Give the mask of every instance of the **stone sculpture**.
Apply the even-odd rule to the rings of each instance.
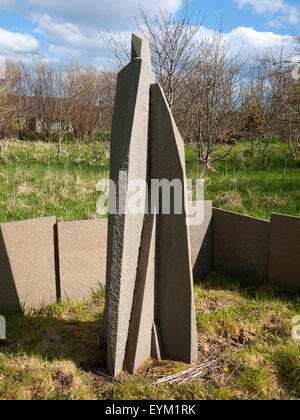
[[[184,145],[164,95],[152,72],[149,44],[147,40],[133,33],[132,42],[132,60],[118,75],[117,89],[111,139],[111,170],[110,177],[117,187],[116,212],[110,212],[108,227],[107,273],[106,288],[106,304],[102,335],[102,346],[107,349],[107,363],[110,374],[115,377],[124,369],[134,374],[150,357],[179,360],[188,363],[192,363],[197,360],[197,335],[194,302],[192,269],[188,228],[184,208],[181,214],[177,214],[171,205],[170,214],[151,214],[151,193],[145,197],[144,214],[132,214],[126,210],[134,193],[127,188],[120,197],[119,190],[121,177],[126,174],[129,183],[135,179],[143,180],[150,186],[153,179],[171,181],[176,178],[182,181],[182,203],[186,197],[185,183],[186,173],[185,168]]]

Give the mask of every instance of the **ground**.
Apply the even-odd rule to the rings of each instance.
[[[60,220],[80,220],[99,217],[96,212],[96,204],[99,194],[96,190],[97,183],[102,179],[109,177],[109,151],[105,152],[102,158],[94,164],[89,164],[99,153],[104,144],[98,139],[85,144],[73,141],[64,144],[61,159],[56,159],[56,142],[30,141],[10,141],[3,159],[0,158],[0,223],[54,215]],[[188,179],[205,178],[205,198],[213,200],[214,206],[269,220],[272,212],[281,213],[300,216],[300,159],[294,161],[290,156],[287,145],[275,140],[270,148],[268,167],[263,167],[260,162],[256,145],[254,157],[250,155],[250,143],[242,140],[226,159],[214,162],[215,172],[205,172],[197,161],[196,145],[186,146],[187,166]],[[219,146],[215,154],[216,159],[227,150],[229,146]]]
[[[270,285],[258,283],[250,279],[234,278],[212,275],[205,283],[195,286],[200,365],[209,363],[198,378],[182,385],[163,385],[155,383],[161,378],[189,368],[181,363],[148,361],[137,376],[123,375],[112,384],[104,373],[105,354],[99,350],[99,321],[102,317],[104,306],[104,291],[94,293],[88,302],[67,302],[8,317],[8,340],[0,343],[0,399],[211,399],[300,399],[300,343],[292,339],[292,318],[300,313],[300,297],[283,291]],[[4,155],[0,160],[0,223],[54,215],[60,220],[78,220],[99,217],[96,213],[96,202],[99,194],[96,190],[97,183],[109,174],[109,156],[107,151],[97,163],[90,164],[104,144],[100,141],[83,144],[76,142],[64,144],[61,159],[56,159],[56,143],[36,141],[10,141]],[[287,147],[279,142],[273,142],[267,168],[261,166],[257,154],[250,156],[250,143],[243,140],[227,159],[214,164],[215,172],[206,172],[197,164],[197,154],[194,146],[186,146],[188,178],[206,178],[205,198],[213,200],[215,206],[269,220],[271,211],[300,216],[299,161],[290,159]],[[224,153],[226,146],[220,146],[215,155],[215,159]]]
[[[213,275],[206,282],[195,287],[199,341],[199,353],[200,365],[211,361],[211,366],[205,369],[197,379],[182,385],[154,384],[161,377],[187,369],[185,364],[167,361],[159,363],[150,360],[136,376],[124,374],[111,384],[103,372],[105,365],[105,355],[99,348],[99,321],[102,317],[104,306],[104,291],[94,293],[88,302],[57,304],[24,314],[8,316],[8,341],[0,343],[0,399],[79,399],[90,400],[101,399],[128,400],[133,399],[192,400],[227,399],[300,399],[300,343],[292,340],[292,318],[300,313],[300,297],[283,292],[277,288],[245,279],[241,282],[235,278]]]

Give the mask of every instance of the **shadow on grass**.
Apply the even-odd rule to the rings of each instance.
[[[202,284],[203,288],[207,290],[213,290],[234,291],[238,293],[243,297],[246,297],[260,301],[273,300],[279,300],[285,303],[291,303],[300,307],[300,292],[291,290],[292,291],[285,290],[273,284],[258,280],[252,277],[239,272],[235,273],[226,275],[217,273],[210,275]]]
[[[100,349],[99,339],[101,328],[101,321],[81,321],[60,319],[52,316],[35,316],[31,317],[20,314],[7,317],[7,341],[0,343],[0,352],[5,355],[12,357],[32,356],[46,362],[61,361],[72,361],[76,366],[84,371],[93,372],[105,369],[106,361],[106,353]]]

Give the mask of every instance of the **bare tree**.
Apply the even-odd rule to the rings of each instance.
[[[90,137],[94,130],[100,126],[101,111],[100,108],[101,96],[100,92],[101,80],[101,74],[92,66],[84,66],[78,63],[74,62],[66,67],[66,97],[72,101],[72,107],[70,115],[70,120],[76,137],[84,141],[85,141]]]
[[[299,152],[300,123],[300,79],[296,80],[290,75],[289,83],[287,84],[286,89],[284,93],[284,98],[286,101],[285,108],[283,114],[280,119],[280,133],[284,142],[288,144],[289,150],[291,155],[294,160],[296,159]],[[289,73],[289,71],[285,71],[285,77],[288,77],[292,70],[291,68]]]
[[[162,9],[154,20],[150,20],[145,11],[140,7],[140,15],[137,21],[137,25],[139,32],[145,36],[149,41],[151,46],[153,67],[157,77],[165,93],[171,109],[175,106],[181,95],[184,90],[183,87],[190,74],[194,71],[196,64],[196,57],[198,56],[200,48],[200,32],[202,25],[202,21],[199,13],[189,13],[187,3],[181,15],[177,17]],[[108,51],[113,54],[119,66],[124,66],[130,60],[130,52],[126,43],[120,34],[109,34],[102,37]]]
[[[6,70],[4,77],[6,78],[0,80],[0,133],[1,137],[0,144],[0,148],[1,158],[4,159],[4,150],[7,145],[7,138],[10,134],[13,127],[13,124],[17,117],[17,108],[13,93],[14,93],[14,83],[15,79],[13,73]]]
[[[295,36],[294,39],[294,41],[290,49],[291,55],[292,57],[299,56],[300,58],[300,36]]]
[[[287,110],[289,106],[290,89],[292,84],[291,77],[291,70],[290,65],[283,57],[283,48],[279,60],[273,57],[271,52],[269,56],[261,60],[257,73],[257,88],[255,92],[256,98],[262,117],[262,136],[260,140],[259,149],[263,166],[267,166],[267,159],[269,148],[273,138],[280,135],[285,136],[285,133],[282,129],[287,117]]]
[[[100,82],[99,86],[100,90],[99,95],[100,93],[100,125],[101,129],[105,130],[109,130],[111,127],[113,115],[115,95],[116,91],[117,77],[117,72],[113,71],[102,71],[100,75]]]
[[[73,106],[74,106],[73,97],[67,96],[70,92],[68,89],[68,84],[67,79],[65,76],[65,66],[61,65],[59,69],[55,75],[55,94],[56,98],[55,99],[56,103],[55,118],[56,121],[54,131],[58,135],[57,146],[57,158],[61,158],[60,157],[62,149],[62,144],[65,136],[69,133],[73,133],[71,122],[71,118]]]
[[[183,85],[185,81],[195,69],[196,65],[196,59],[200,51],[200,44],[199,33],[202,27],[202,21],[199,13],[192,12],[189,16],[188,7],[187,2],[185,7],[178,19],[167,11],[161,10],[152,23],[146,13],[140,8],[141,21],[138,24],[138,29],[150,42],[152,53],[153,66],[158,79],[165,93],[171,109],[174,107],[174,101],[178,100],[183,90]]]
[[[56,104],[53,100],[56,94],[55,77],[55,73],[48,63],[41,61],[36,63],[30,75],[29,86],[30,100],[28,97],[29,105],[29,112],[36,121],[36,128],[40,135],[43,135],[45,138],[50,139],[51,129],[51,123],[55,120],[56,112]]]
[[[218,160],[226,157],[232,149],[239,134],[240,129],[236,123],[238,122],[237,114],[239,110],[240,98],[241,82],[239,74],[239,67],[235,58],[230,57],[228,53],[228,47],[221,32],[215,32],[212,40],[202,49],[202,53],[197,60],[197,66],[195,70],[191,75],[186,93],[185,130],[188,136],[197,142],[198,154],[198,159],[200,164],[204,164],[207,170],[212,170],[213,152],[217,143],[221,140],[231,139],[232,147],[222,156]]]

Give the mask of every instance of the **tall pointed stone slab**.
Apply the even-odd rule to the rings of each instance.
[[[175,214],[174,197],[173,193],[171,203],[171,214],[158,214],[156,262],[157,266],[156,279],[156,305],[157,309],[155,319],[160,333],[162,357],[189,363],[196,361],[198,352],[192,269],[190,246],[189,229],[186,223],[186,216],[184,208],[181,214]],[[151,119],[150,127],[151,163],[150,168],[152,180],[180,180],[183,186],[182,191],[182,203],[185,202],[186,195],[185,184],[186,174],[184,144],[173,118],[164,94],[159,84],[153,84],[151,88],[151,107],[150,111]]]
[[[156,234],[156,217],[150,214],[145,217],[139,261],[131,319],[127,345],[125,365],[128,372],[133,374],[137,372],[140,367],[151,357],[152,343],[152,334],[154,318],[155,296],[155,256]]]
[[[189,233],[186,223],[185,204],[186,192],[185,181],[186,175],[183,143],[161,88],[154,84],[154,76],[151,69],[149,42],[133,34],[132,43],[132,61],[119,73],[111,142],[111,172],[110,177],[116,186],[117,197],[116,212],[112,211],[114,188],[110,192],[110,210],[108,230],[107,273],[106,287],[107,291],[103,333],[104,345],[107,349],[108,369],[113,376],[117,376],[123,368],[134,374],[151,355],[160,360],[162,357],[192,363],[197,359],[197,339]],[[180,213],[175,207],[171,188],[171,212],[163,214],[160,208],[158,215],[152,213],[153,191],[149,189],[148,201],[145,193],[141,211],[137,214],[132,213],[129,208],[131,201],[136,199],[136,191],[131,191],[129,185],[122,186],[123,190],[120,195],[120,172],[130,182],[134,180],[141,180],[150,187],[152,180],[179,182],[179,200],[181,204]]]
[[[155,81],[151,66],[149,45],[147,41],[133,34],[132,43],[132,62],[119,73],[111,138],[111,168],[110,179],[114,181],[117,188],[117,210],[120,206],[119,185],[119,179],[120,171],[127,172],[128,182],[135,179],[147,180],[148,172],[148,142],[150,91],[150,85]],[[144,214],[134,215],[127,212],[126,214],[110,214],[108,229],[107,280],[107,292],[103,334],[105,338],[108,356],[108,370],[113,376],[117,376],[123,368],[133,302],[139,259],[144,218]],[[134,194],[125,188],[124,193],[124,211]],[[114,200],[111,195],[110,200]]]

